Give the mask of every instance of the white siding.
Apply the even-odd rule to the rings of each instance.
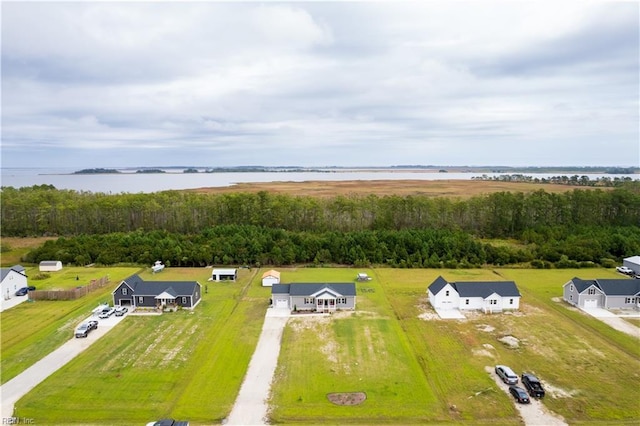
[[[459,308],[460,299],[456,290],[449,284],[447,284],[437,294],[433,295],[429,290],[429,299],[431,303],[435,308],[440,309],[455,309]]]
[[[262,286],[271,287],[274,285],[272,284],[279,284],[279,280],[277,277],[271,276],[267,276],[262,279]]]

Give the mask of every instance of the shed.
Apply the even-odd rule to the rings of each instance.
[[[269,270],[262,275],[262,286],[266,286],[271,287],[275,284],[279,284],[280,282],[280,272],[279,272],[275,270]]]
[[[39,264],[39,271],[44,272],[60,271],[63,267],[61,261],[48,260],[46,261],[41,261]]]
[[[236,281],[237,277],[237,268],[214,268],[212,272],[212,276],[211,281],[216,281],[216,282],[228,280],[232,281]]]
[[[635,274],[640,274],[640,256],[634,256],[623,259],[623,266],[625,266],[633,270]]]

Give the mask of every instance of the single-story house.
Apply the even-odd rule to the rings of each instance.
[[[563,285],[563,299],[570,304],[582,308],[601,308],[610,309],[615,308],[640,309],[640,279],[603,279],[585,280],[575,277]]]
[[[114,306],[149,307],[160,307],[176,305],[189,309],[193,309],[201,300],[201,285],[196,281],[144,281],[136,273],[120,283],[112,293]]]
[[[290,284],[274,284],[272,287],[272,306],[276,308],[284,308],[292,310],[302,310],[320,312],[333,312],[337,310],[354,310],[356,306],[356,288],[355,283],[292,283]]]
[[[499,312],[505,310],[518,310],[521,296],[515,282],[511,281],[456,282],[449,282],[440,275],[428,288],[428,297],[429,301],[434,308],[441,309],[480,310],[487,312]]]
[[[0,269],[0,293],[3,299],[7,300],[11,298],[15,295],[15,292],[21,288],[29,286],[24,266],[18,265],[14,265],[14,266]]]
[[[39,271],[44,272],[52,272],[62,270],[63,266],[61,261],[41,261],[39,264]]]
[[[237,268],[214,268],[212,272],[212,276],[211,281],[215,281],[217,282],[225,280],[236,281],[237,277]]]
[[[275,284],[279,284],[280,282],[280,272],[278,271],[273,270],[269,270],[262,275],[262,286],[267,286],[271,287]]]
[[[634,274],[640,274],[640,256],[634,256],[623,259],[623,266],[625,266],[631,269],[636,273]]]

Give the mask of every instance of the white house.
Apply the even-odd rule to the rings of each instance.
[[[23,287],[27,287],[27,277],[25,272],[25,268],[20,265],[16,265],[8,268],[1,268],[0,273],[0,290],[3,300],[7,300],[14,297],[16,291]]]
[[[640,256],[634,256],[623,259],[623,266],[625,266],[631,269],[636,273],[634,274],[640,274]]]
[[[41,261],[39,264],[39,271],[44,272],[52,272],[61,270],[63,268],[62,263],[61,261]]]
[[[487,312],[497,312],[505,310],[518,310],[521,296],[515,283],[511,281],[469,282],[447,282],[443,277],[439,276],[428,288],[428,295],[429,301],[434,308],[441,309],[480,310]]]
[[[215,281],[217,282],[225,280],[236,281],[237,277],[237,269],[233,268],[214,268],[212,272],[212,276],[210,281]]]
[[[280,282],[280,272],[273,270],[269,270],[262,275],[262,286],[266,286],[271,287],[275,284],[279,284]]]

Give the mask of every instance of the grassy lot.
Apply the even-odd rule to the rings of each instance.
[[[141,424],[162,417],[188,418],[194,424],[218,423],[229,414],[257,341],[268,304],[269,290],[261,288],[255,271],[240,270],[238,283],[207,283],[211,269],[178,269],[168,268],[159,275],[141,274],[144,280],[198,280],[205,289],[202,301],[194,311],[183,310],[158,316],[129,316],[109,333],[34,389],[15,406],[18,415],[37,419],[40,424]]]
[[[111,300],[111,292],[114,286],[106,286],[78,299],[67,301],[48,301],[24,302],[12,308],[0,313],[1,349],[1,362],[0,371],[2,383],[6,382],[36,362],[71,338],[75,328],[99,303]],[[66,268],[62,271],[51,273],[50,277],[42,281],[28,282],[40,288],[61,288],[85,284],[91,280],[108,275],[114,285],[122,279],[138,271],[138,268]],[[77,275],[82,276],[82,280],[74,280]],[[35,268],[31,268],[26,270],[29,276],[30,270]]]
[[[358,284],[358,309],[356,313],[336,314],[331,317],[297,317],[290,320],[284,334],[272,400],[273,407],[271,418],[274,423],[306,422],[313,424],[320,423],[423,423],[441,409],[421,370],[420,364],[393,314],[378,281]],[[353,281],[356,271],[348,269],[284,271],[281,279],[301,281]],[[328,402],[326,395],[332,392],[366,392],[367,398],[363,404],[356,406],[338,406]]]
[[[510,365],[516,372],[530,371],[539,375],[547,387],[546,407],[565,418],[568,423],[607,424],[636,424],[640,414],[640,389],[636,386],[640,373],[640,349],[636,340],[558,301],[562,285],[575,275],[585,279],[619,276],[608,270],[533,270],[523,269],[443,270],[320,268],[281,269],[283,282],[353,281],[357,272],[367,272],[374,280],[358,284],[358,310],[352,314],[336,314],[327,318],[294,318],[286,327],[272,394],[272,419],[277,423],[299,424],[338,423],[367,424],[380,423],[403,424],[460,422],[478,424],[521,424],[510,397],[500,390],[485,369],[499,363]],[[168,269],[157,275],[141,274],[147,280],[198,280],[208,289],[193,313],[185,310],[156,317],[130,317],[19,401],[16,407],[18,416],[36,418],[40,424],[137,424],[165,416],[191,420],[192,425],[219,423],[229,414],[259,335],[271,289],[260,287],[261,270],[241,270],[238,283],[206,283],[211,269]],[[450,281],[506,279],[516,281],[524,297],[518,313],[495,315],[474,314],[464,321],[444,321],[431,318],[434,313],[426,301],[426,287],[440,274]],[[326,399],[327,392],[366,392],[367,400],[360,406],[335,406]],[[507,335],[520,339],[516,349],[497,340]],[[31,304],[34,314],[42,303]],[[42,323],[53,321],[43,313]]]

